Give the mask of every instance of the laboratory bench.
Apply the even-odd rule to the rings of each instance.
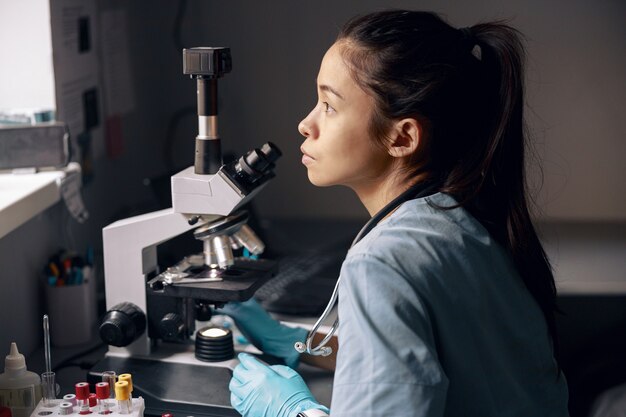
[[[145,416],[160,416],[168,412],[176,416],[215,417],[240,415],[230,407],[230,395],[228,389],[228,384],[232,375],[232,370],[226,367],[209,366],[201,370],[187,362],[193,361],[193,344],[189,350],[189,358],[185,358],[178,348],[169,351],[167,345],[160,346],[153,356],[167,358],[168,362],[157,361],[150,359],[127,358],[112,356],[105,356],[108,347],[101,342],[97,337],[85,344],[69,347],[51,347],[52,368],[56,373],[56,381],[60,388],[58,398],[75,392],[75,383],[86,381],[93,385],[101,380],[101,371],[114,370],[118,374],[130,372],[133,376],[133,385],[140,388],[146,405]],[[333,372],[316,368],[301,362],[297,370],[306,382],[314,397],[322,404],[330,405],[332,390]],[[44,348],[40,348],[27,358],[28,369],[41,374],[45,369]],[[262,360],[269,364],[280,363],[274,358],[263,355],[250,345],[236,345],[236,353],[243,351],[257,355]],[[297,318],[281,315],[278,319],[287,320],[294,325],[294,318],[306,328],[314,322],[313,318]],[[174,356],[181,357],[180,362],[170,362]],[[237,363],[233,360],[227,365],[233,367]],[[233,329],[235,340],[239,334]],[[204,402],[212,406],[197,404]],[[133,398],[138,396],[135,391]]]
[[[557,279],[559,295],[557,302],[560,312],[556,315],[559,344],[558,348],[560,363],[568,381],[570,393],[570,417],[588,417],[590,408],[597,396],[608,389],[626,382],[626,324],[626,281],[610,276],[604,281],[599,279],[608,275],[598,266],[615,265],[610,271],[624,271],[619,266],[622,258],[604,256],[612,250],[616,251],[617,245],[608,245],[616,239],[608,228],[600,230],[611,238],[595,239],[601,241],[600,250],[588,255],[594,263],[585,259],[575,262],[580,256],[579,246],[586,250],[588,246],[582,246],[583,237],[566,235],[565,242],[579,242],[568,246],[549,241],[546,246],[548,250],[561,257],[561,276],[573,276],[577,279],[566,281]],[[294,219],[276,221],[262,220],[256,229],[270,248],[281,254],[291,250],[314,247],[321,242],[328,244],[327,230],[342,230],[332,236],[343,236],[331,244],[346,247],[362,223],[358,221],[348,222],[338,222],[330,228],[326,222],[305,222]],[[315,397],[324,404],[330,405],[333,372],[324,371],[302,364],[298,370],[303,375]],[[94,363],[105,356],[106,347],[99,344],[99,339],[85,345],[72,348],[53,348],[53,367],[79,352],[94,349],[80,360],[86,363]],[[60,369],[57,373],[57,381],[62,385],[61,393],[73,392],[73,383],[86,379],[87,371],[73,366]],[[27,362],[30,370],[43,372],[43,349],[30,356]],[[275,315],[279,320],[300,322],[311,325],[314,320]],[[187,249],[177,243],[178,250],[189,253]],[[576,271],[567,269],[569,264],[576,265]],[[592,274],[588,269],[593,267],[599,268]],[[578,265],[584,261],[590,265]]]
[[[0,172],[0,239],[63,198],[63,184],[71,173],[80,173],[80,167],[79,163],[71,162],[66,168],[55,170],[44,170],[37,172],[12,173],[4,171]]]
[[[587,417],[591,406],[595,398],[606,390],[626,382],[626,358],[623,353],[626,352],[626,295],[568,295],[558,297],[557,327],[559,338],[559,348],[560,363],[567,378],[570,392],[570,417]],[[66,364],[56,372],[57,383],[61,386],[60,394],[74,393],[74,383],[87,380],[88,370],[79,368],[80,363],[89,369],[104,357],[108,348],[95,336],[89,343],[69,348],[52,347],[52,368]],[[307,382],[314,396],[323,404],[330,405],[332,390],[333,373],[315,368],[302,363],[298,370]],[[45,369],[44,353],[42,347],[27,358],[28,369],[41,374]],[[278,319],[291,323],[297,321],[304,326],[309,326],[314,322],[314,318],[296,318],[284,315],[274,315]],[[171,365],[167,367],[174,372],[184,372],[184,366]],[[150,400],[148,399],[147,415],[151,415]],[[222,410],[221,415],[229,415],[230,410]],[[153,377],[155,386],[159,386],[159,380]],[[120,372],[128,372],[128,369],[119,369]],[[328,319],[333,321],[334,315]],[[166,368],[160,372],[167,372]]]

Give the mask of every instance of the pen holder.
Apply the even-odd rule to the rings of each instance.
[[[94,278],[80,284],[59,286],[52,286],[46,285],[45,290],[47,313],[50,318],[50,342],[57,347],[63,347],[83,344],[93,340],[97,310],[96,285]]]

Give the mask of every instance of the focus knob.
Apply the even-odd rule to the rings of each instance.
[[[195,312],[196,320],[201,321],[208,321],[211,319],[212,315],[212,310],[210,304],[207,303],[203,301],[196,300],[195,307]]]
[[[173,313],[168,313],[161,319],[158,326],[159,332],[161,336],[164,340],[174,340],[182,338],[186,329],[185,324],[182,318],[179,314]]]
[[[116,305],[107,312],[99,329],[100,336],[103,341],[110,345],[120,347],[127,346],[138,338],[145,331],[146,323],[146,317],[139,307],[131,303],[125,302]]]

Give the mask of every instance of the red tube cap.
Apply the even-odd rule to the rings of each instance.
[[[89,399],[89,406],[91,407],[95,407],[97,404],[97,394],[95,393],[90,393],[89,396],[88,401]]]
[[[96,395],[98,399],[108,399],[110,395],[110,386],[108,382],[100,382],[96,384]]]
[[[86,382],[80,382],[75,384],[76,398],[79,400],[85,400],[89,399],[89,384]]]

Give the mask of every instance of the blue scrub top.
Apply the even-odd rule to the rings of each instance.
[[[486,229],[464,209],[439,210],[430,206],[427,200],[444,207],[457,204],[452,197],[439,193],[432,196],[406,202],[379,224],[349,251],[341,270],[338,311],[340,326],[338,331],[339,345],[331,408],[332,417],[428,416],[499,417],[515,416],[538,417],[567,416],[568,391],[564,376],[558,374],[548,330],[541,310],[527,289],[503,248],[491,238]]]

